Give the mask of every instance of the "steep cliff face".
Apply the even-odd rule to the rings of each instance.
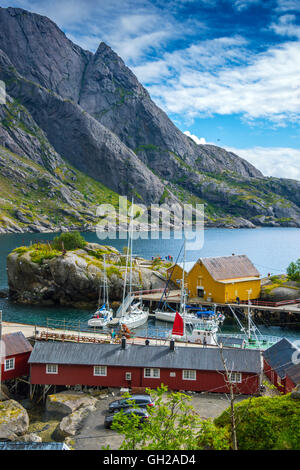
[[[170,172],[182,172],[178,158],[196,170],[217,172],[227,169],[235,171],[244,176],[263,176],[260,172],[246,161],[218,147],[207,145],[198,145],[178,129],[167,116],[151,99],[148,93],[118,55],[105,43],[101,43],[96,53],[90,61],[84,76],[80,98],[80,105],[104,125],[118,135],[127,146],[133,149],[144,162],[165,177],[169,178]]]
[[[46,17],[31,13],[19,8],[0,8],[0,48],[7,54],[15,68],[25,77],[67,98],[78,102],[83,73],[93,53],[83,50],[67,39],[65,35],[51,20]]]
[[[63,157],[81,171],[101,182],[120,194],[140,194],[147,203],[156,202],[164,191],[163,184],[138,158],[135,153],[123,144],[116,135],[97,121],[71,100],[67,100],[39,85],[22,77],[14,68],[6,55],[0,49],[0,77],[6,84],[8,94],[22,103],[30,113],[36,122],[45,132],[51,144]]]
[[[257,225],[279,225],[300,226],[300,182],[264,177],[256,168],[236,155],[219,147],[211,145],[198,145],[178,129],[167,116],[151,99],[149,94],[119,56],[102,42],[95,54],[84,50],[72,43],[52,21],[45,17],[14,8],[0,8],[0,79],[5,82],[8,95],[7,103],[0,106],[0,147],[3,167],[2,188],[9,175],[8,168],[12,158],[24,158],[48,172],[50,178],[57,178],[63,168],[67,168],[65,174],[69,175],[70,163],[74,172],[79,171],[77,178],[81,181],[86,174],[90,179],[89,185],[98,195],[103,193],[103,199],[97,203],[106,202],[106,195],[113,190],[114,197],[118,194],[133,196],[137,202],[149,203],[176,202],[204,203],[207,225],[236,227],[240,226],[253,227]],[[0,209],[7,215],[7,208],[0,197]],[[90,194],[92,212],[95,208],[95,194]],[[72,207],[72,197],[67,197],[66,203]],[[83,196],[82,186],[77,187],[75,182],[75,188]],[[68,185],[72,182],[68,178],[61,183]],[[22,189],[26,192],[27,178]],[[55,192],[50,192],[53,198],[57,197]]]

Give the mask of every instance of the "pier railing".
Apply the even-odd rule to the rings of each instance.
[[[277,302],[268,301],[256,300],[256,299],[250,301],[250,305],[255,306],[261,306],[278,307],[286,305],[291,305],[300,303],[300,299],[288,300],[277,301]],[[246,300],[244,301],[240,301],[240,304],[247,304],[248,306],[248,301]]]

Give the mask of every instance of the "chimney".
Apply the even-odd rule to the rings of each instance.
[[[121,343],[121,349],[124,350],[126,349],[126,337],[124,336],[122,336]]]
[[[174,351],[175,349],[175,341],[176,340],[172,339],[170,341],[170,351]]]

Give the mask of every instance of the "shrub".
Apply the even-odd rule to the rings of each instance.
[[[288,267],[287,270],[287,274],[289,279],[295,281],[300,281],[300,259],[299,259],[295,262],[291,262]]]
[[[293,400],[288,393],[287,395],[275,397],[263,397],[253,398],[249,404],[249,399],[243,401],[239,404],[235,405],[236,418],[239,423],[237,427],[237,434],[238,448],[241,450],[300,450],[300,401]],[[216,426],[230,430],[230,414],[229,409],[223,412],[214,422]]]
[[[55,237],[52,243],[52,247],[57,250],[74,250],[79,248],[83,248],[87,243],[83,237],[82,237],[78,231],[73,231],[75,232],[63,233],[57,237]]]
[[[50,249],[48,245],[38,245],[40,246],[35,246],[33,251],[31,252],[30,253],[31,260],[35,263],[42,264],[44,259],[52,259],[56,257],[61,255],[61,252],[57,250],[51,248]]]

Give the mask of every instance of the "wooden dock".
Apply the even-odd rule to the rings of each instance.
[[[119,343],[121,340],[112,340],[111,335],[109,334],[98,332],[92,332],[73,330],[67,330],[56,328],[51,328],[42,326],[25,324],[12,322],[3,322],[2,326],[3,334],[18,332],[22,332],[27,339],[47,341],[77,342],[82,343]],[[131,344],[136,344],[140,345],[145,344],[145,340],[148,339],[151,345],[165,345],[169,343],[169,338],[164,339],[151,337],[149,338],[139,336],[135,336],[127,339],[127,342]],[[186,346],[193,347],[204,347],[202,344],[179,341],[175,341],[176,345],[182,347]]]
[[[224,308],[229,307],[243,309],[246,313],[248,309],[248,303],[221,303],[209,302],[202,299],[198,297],[199,298],[189,298],[187,302],[189,304],[200,308],[204,306],[207,307],[211,307]],[[300,314],[300,303],[292,304],[288,302],[279,306],[251,304],[251,308],[264,312],[264,311],[281,313],[279,312],[289,312],[297,314]],[[153,305],[154,304],[160,302],[161,298],[163,303],[166,300],[165,295],[162,299],[162,293],[156,293],[150,294],[151,293],[147,294],[139,295],[141,296],[136,295],[136,299],[141,299],[145,302],[148,302]],[[175,291],[170,291],[167,297],[167,303],[171,304],[180,304],[180,290],[173,290]]]

